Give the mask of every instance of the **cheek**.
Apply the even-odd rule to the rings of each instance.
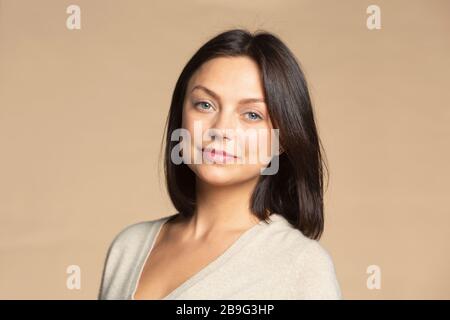
[[[263,165],[268,163],[268,158],[271,154],[271,133],[270,129],[265,128],[261,128],[250,132],[243,137],[241,137],[242,142],[245,147],[244,151],[246,163],[250,164],[254,164]]]
[[[184,107],[182,117],[182,127],[188,130],[193,132],[194,126],[194,120],[192,116],[192,113],[186,110],[186,107]]]
[[[194,166],[201,163],[205,161],[202,156],[201,147],[209,145],[212,141],[208,137],[206,132],[209,127],[209,122],[205,119],[201,119],[197,117],[190,116],[189,113],[185,115],[183,123],[183,128],[189,132],[189,138],[182,141],[182,148],[185,150],[190,150],[189,154],[186,154],[186,160],[189,164],[189,166],[194,165]]]
[[[195,112],[194,110],[186,110],[183,112],[182,121],[182,126],[193,134],[196,129],[203,134],[210,127],[212,119],[210,114],[203,114],[199,112]]]
[[[189,132],[191,138],[190,145],[192,148],[196,145],[201,145],[201,136],[206,129],[208,125],[207,121],[201,117],[195,116],[195,114],[191,112],[184,112],[182,118],[182,127]]]

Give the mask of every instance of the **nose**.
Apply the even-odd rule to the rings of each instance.
[[[231,140],[234,135],[235,126],[233,117],[231,112],[220,111],[217,116],[215,121],[213,122],[212,126],[209,130],[209,135],[212,139],[227,140]]]
[[[230,133],[226,131],[230,131],[228,130],[224,130],[216,128],[209,128],[208,132],[208,136],[213,140],[230,140]]]

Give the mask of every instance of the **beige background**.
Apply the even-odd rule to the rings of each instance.
[[[450,210],[448,205],[450,176],[450,89],[450,1],[440,1],[198,1],[32,1],[0,0],[0,298],[73,299],[96,299],[106,250],[115,234],[128,224],[173,214],[174,210],[165,192],[162,174],[158,173],[158,152],[173,88],[182,68],[197,48],[214,35],[228,28],[264,29],[278,34],[300,59],[310,85],[321,135],[330,167],[330,185],[326,193],[326,227],[321,243],[332,254],[344,297],[348,299],[450,299]],[[66,288],[66,266],[79,265],[82,271],[82,288],[71,291]],[[380,5],[382,29],[370,31],[366,26],[366,7],[371,4]],[[68,30],[65,24],[69,4],[81,6],[81,30]],[[381,290],[368,290],[366,268],[373,264],[380,266],[382,274]]]

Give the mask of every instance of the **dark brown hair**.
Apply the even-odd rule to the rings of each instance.
[[[279,156],[279,169],[275,175],[261,175],[251,198],[250,207],[253,213],[260,219],[266,220],[269,214],[275,212],[281,214],[296,228],[311,239],[320,239],[324,227],[323,184],[323,166],[327,168],[322,156],[322,145],[317,132],[312,105],[306,80],[294,55],[278,37],[266,31],[258,30],[253,33],[240,29],[233,29],[217,35],[203,45],[192,57],[184,67],[174,89],[170,108],[165,127],[165,151],[164,168],[167,187],[171,201],[182,216],[189,217],[194,213],[196,205],[195,184],[195,175],[185,163],[175,164],[171,161],[171,151],[179,141],[171,141],[171,134],[176,129],[181,128],[183,105],[188,82],[196,70],[205,62],[216,57],[227,56],[231,57],[244,56],[252,58],[259,66],[262,77],[264,92],[269,114],[274,127],[279,129],[280,144],[284,151]]]

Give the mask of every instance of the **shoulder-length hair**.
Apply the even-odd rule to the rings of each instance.
[[[279,129],[280,145],[283,151],[279,156],[279,171],[273,175],[261,175],[251,197],[250,206],[252,213],[266,222],[269,215],[274,212],[282,215],[296,228],[311,239],[320,239],[324,227],[323,184],[323,174],[322,163],[327,168],[322,156],[322,147],[315,124],[313,109],[305,77],[294,55],[289,49],[277,36],[263,30],[258,30],[253,33],[242,29],[234,29],[218,34],[198,49],[182,70],[173,92],[170,109],[165,126],[165,135],[162,142],[165,141],[164,166],[166,185],[171,201],[180,214],[186,217],[193,216],[196,206],[195,175],[185,163],[175,164],[171,161],[171,153],[178,141],[171,141],[172,132],[182,126],[183,105],[188,82],[196,70],[205,62],[216,57],[226,56],[230,57],[245,56],[252,58],[260,68],[268,112],[274,127]]]

